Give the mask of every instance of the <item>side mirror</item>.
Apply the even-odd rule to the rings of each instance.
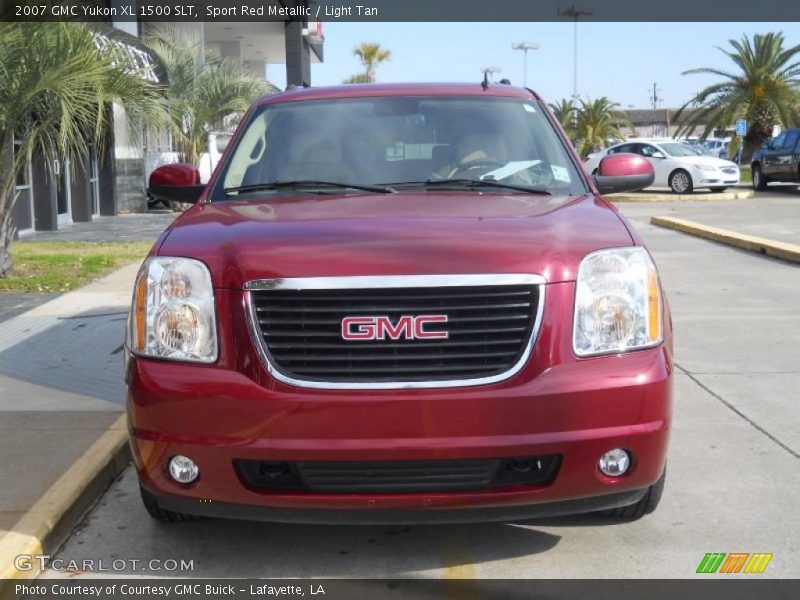
[[[597,175],[594,176],[594,182],[601,194],[608,194],[641,190],[653,184],[655,173],[653,167],[644,157],[635,154],[621,153],[604,157],[599,163]]]
[[[657,151],[658,152],[654,152],[651,156],[651,158],[662,159],[666,158],[664,157],[666,156],[662,153]]]
[[[161,200],[191,204],[196,203],[206,186],[200,183],[200,172],[195,166],[185,163],[176,163],[159,167],[150,174],[148,185],[148,191],[150,195]]]

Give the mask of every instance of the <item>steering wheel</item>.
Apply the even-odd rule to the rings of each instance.
[[[451,178],[458,178],[457,175],[476,169],[486,169],[488,171],[505,166],[507,162],[491,160],[483,158],[480,158],[473,161],[459,164],[451,176]]]

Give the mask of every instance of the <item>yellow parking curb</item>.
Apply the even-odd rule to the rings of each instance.
[[[755,192],[752,190],[743,189],[734,191],[717,193],[695,193],[691,194],[657,193],[625,193],[605,195],[605,198],[613,202],[647,202],[651,203],[666,202],[704,202],[725,201],[749,199],[755,196]]]
[[[123,413],[97,440],[47,491],[17,522],[8,532],[0,532],[0,597],[3,597],[3,580],[20,579],[32,579],[41,574],[38,561],[32,561],[30,570],[19,570],[15,567],[17,556],[47,554],[56,550],[66,539],[78,521],[128,463],[130,455],[127,439],[126,417]]]
[[[695,222],[677,218],[661,216],[655,216],[650,219],[652,224],[700,237],[749,251],[800,264],[800,246],[788,243],[768,239],[704,225]]]

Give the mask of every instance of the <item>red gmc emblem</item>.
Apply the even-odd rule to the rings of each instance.
[[[342,319],[341,326],[341,334],[343,339],[347,341],[382,340],[386,339],[395,340],[405,339],[409,340],[418,339],[447,339],[450,335],[445,331],[426,331],[425,326],[432,323],[443,323],[448,321],[447,315],[425,315],[423,316],[403,316],[395,323],[387,316],[355,316]]]

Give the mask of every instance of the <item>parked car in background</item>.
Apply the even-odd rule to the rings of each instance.
[[[728,158],[728,151],[731,140],[729,139],[710,138],[705,141],[705,147],[709,155],[721,158]]]
[[[751,163],[753,186],[755,190],[764,191],[770,182],[800,182],[800,129],[787,129],[754,153]]]
[[[126,343],[129,436],[146,509],[157,521],[185,521],[188,515],[335,523],[506,521],[529,516],[598,511],[619,518],[637,518],[655,510],[663,489],[671,417],[672,323],[655,264],[634,229],[602,194],[640,189],[653,182],[653,168],[643,157],[624,154],[603,158],[594,177],[588,176],[544,100],[526,88],[474,84],[377,84],[295,89],[261,98],[246,116],[209,183],[202,186],[196,166],[167,164],[151,174],[150,192],[167,199],[196,202],[161,235],[138,274]]]
[[[691,193],[698,188],[707,188],[714,192],[724,191],[727,187],[738,183],[740,178],[740,169],[734,162],[716,157],[709,156],[687,144],[669,139],[649,139],[642,138],[629,140],[587,157],[584,166],[590,174],[595,172],[601,160],[607,156],[622,153],[631,153],[645,157],[652,165],[655,172],[654,187],[669,187],[674,193]]]

